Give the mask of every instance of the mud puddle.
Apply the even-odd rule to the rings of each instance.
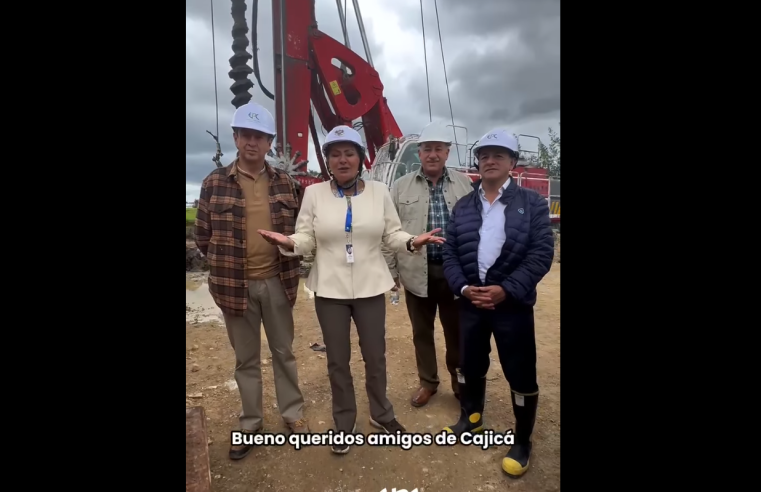
[[[222,312],[215,303],[209,291],[209,287],[207,282],[208,274],[201,272],[193,272],[191,273],[186,273],[186,322],[193,324],[212,322],[224,323]]]
[[[204,272],[186,272],[186,322],[193,325],[198,325],[210,322],[214,322],[224,326],[224,318],[222,312],[214,301],[209,291],[208,278],[208,273]],[[261,340],[266,343],[268,338],[261,324]]]

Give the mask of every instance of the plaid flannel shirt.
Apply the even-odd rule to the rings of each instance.
[[[430,231],[439,228],[443,229],[437,235],[445,238],[449,217],[449,211],[446,204],[446,198],[444,194],[444,183],[448,176],[448,169],[444,166],[442,175],[435,185],[422,171],[422,167],[418,170],[418,174],[425,179],[429,190],[429,204],[428,219],[426,227],[426,231]],[[443,261],[443,246],[439,244],[427,244],[427,256],[428,260],[439,261]]]
[[[226,315],[239,316],[245,315],[248,305],[248,281],[246,275],[246,213],[244,196],[237,179],[237,160],[226,167],[214,170],[202,183],[195,226],[196,243],[199,249],[206,257],[210,267],[209,284],[210,292],[215,302]],[[285,172],[264,164],[270,177],[269,198],[273,231],[286,235],[294,234],[296,218],[300,207],[295,181]],[[285,292],[293,307],[296,301],[299,282],[300,257],[291,257],[280,254],[281,271],[279,276]]]

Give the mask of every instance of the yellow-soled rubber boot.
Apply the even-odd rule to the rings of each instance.
[[[461,413],[459,421],[455,424],[444,428],[444,431],[455,434],[459,437],[463,432],[478,433],[484,431],[483,414],[485,399],[485,389],[486,381],[485,377],[467,380],[460,374],[461,378],[459,382]]]
[[[478,412],[467,415],[465,410],[462,408],[460,419],[453,425],[444,427],[444,431],[457,435],[458,437],[465,432],[475,433],[479,433],[484,430],[482,413]]]
[[[526,444],[521,444],[517,443],[511,447],[506,456],[502,461],[502,469],[507,475],[513,478],[517,478],[523,475],[529,468],[530,458],[532,443],[530,442]]]
[[[517,478],[523,475],[528,470],[532,448],[531,436],[533,431],[538,403],[538,394],[530,395],[524,395],[511,392],[513,408],[516,421],[515,438],[514,443],[502,461],[502,469],[509,476],[513,478]]]

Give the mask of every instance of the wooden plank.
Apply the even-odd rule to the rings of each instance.
[[[196,407],[186,408],[186,492],[211,492],[211,480],[210,465],[208,447],[208,439],[205,414],[203,407],[197,406]]]

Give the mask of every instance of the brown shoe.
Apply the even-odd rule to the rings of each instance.
[[[254,446],[252,445],[243,444],[239,445],[231,445],[229,452],[230,459],[235,460],[239,460],[244,458],[250,453]],[[244,433],[249,434],[253,434],[262,432],[262,428],[255,431],[241,431]]]
[[[292,433],[309,433],[309,429],[308,424],[306,419],[302,418],[294,422],[286,423],[287,427],[289,428]]]
[[[424,387],[420,387],[413,396],[411,400],[411,404],[415,407],[421,407],[427,404],[431,397],[436,394],[437,390],[430,390]]]

